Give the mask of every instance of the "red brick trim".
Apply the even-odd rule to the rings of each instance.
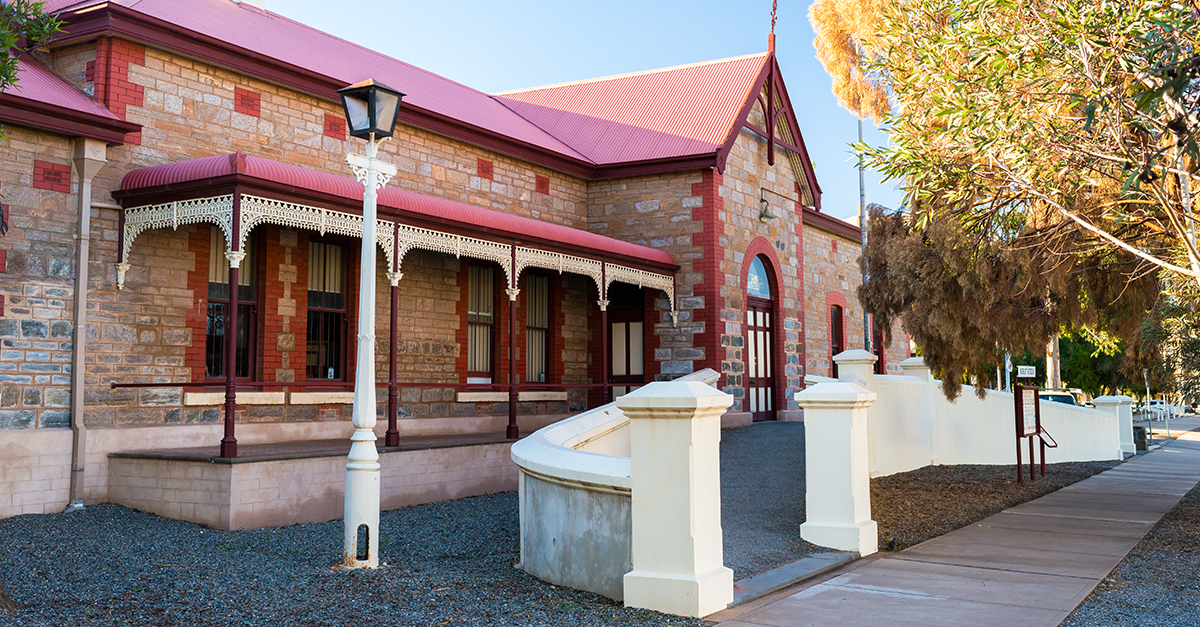
[[[745,292],[750,265],[754,258],[762,256],[767,259],[768,272],[772,283],[770,291],[772,295],[772,332],[773,344],[771,348],[772,353],[774,378],[774,396],[776,400],[776,411],[787,408],[786,393],[787,385],[785,344],[787,331],[783,324],[785,318],[783,306],[783,267],[779,260],[774,246],[766,239],[760,236],[751,241],[744,254],[740,277],[742,289],[741,300],[741,323],[745,340],[749,341],[745,324],[748,296]],[[744,356],[748,353],[743,350],[742,354],[745,379],[743,385],[749,394],[749,366]]]
[[[807,325],[807,304],[805,299],[806,281],[806,271],[804,249],[804,224],[802,219],[797,219],[795,226],[797,241],[797,250],[796,255],[798,262],[795,268],[799,286],[797,295],[799,303],[797,317],[799,328],[798,333],[799,341],[797,349],[799,355],[798,382],[796,386],[797,390],[805,389],[805,377],[807,373],[807,339],[806,335]],[[802,216],[803,206],[800,202],[796,202],[794,206],[795,215]],[[798,408],[793,397],[787,399],[789,408]],[[799,183],[794,183],[797,198],[801,198]]]
[[[234,108],[236,112],[251,116],[256,118],[260,116],[261,102],[261,97],[259,93],[241,88],[242,87],[235,87]]]
[[[326,113],[324,119],[324,135],[339,140],[346,140],[346,130],[345,121],[342,116]]]
[[[482,178],[492,180],[494,180],[494,169],[491,161],[480,158],[477,161],[477,175]]]
[[[0,250],[0,273],[6,272],[6,264],[7,250]]]
[[[35,160],[34,165],[33,186],[38,189],[67,193],[71,192],[71,166]]]
[[[105,107],[120,119],[127,120],[127,106],[143,107],[143,87],[129,81],[129,65],[145,65],[145,49],[143,45],[109,37],[99,37],[96,46],[96,60],[90,64],[90,74],[93,85],[93,99]],[[125,139],[127,143],[140,144],[140,132],[127,134]]]
[[[695,365],[695,369],[710,368],[722,373],[717,389],[726,388],[726,377],[722,369],[721,337],[724,324],[719,316],[724,306],[722,291],[725,279],[720,266],[725,252],[719,241],[724,226],[718,217],[725,201],[718,192],[724,177],[713,169],[703,170],[702,182],[692,185],[692,194],[702,199],[702,205],[693,209],[692,220],[701,223],[702,231],[694,236],[694,241],[703,250],[701,258],[693,261],[692,270],[703,274],[703,281],[694,286],[695,296],[704,297],[704,308],[693,312],[695,322],[704,324],[704,332],[692,336],[706,356]]]
[[[215,227],[205,223],[194,228],[188,236],[188,249],[194,256],[194,266],[187,274],[187,288],[191,290],[193,306],[186,312],[186,325],[191,331],[192,342],[186,347],[184,365],[191,369],[190,380],[202,380],[205,375],[205,347],[207,331],[207,303],[208,273],[210,258],[210,229]]]
[[[5,299],[5,295],[0,295],[0,316],[4,316]]]
[[[549,195],[550,191],[550,182],[548,177],[538,175],[535,179],[535,192]]]

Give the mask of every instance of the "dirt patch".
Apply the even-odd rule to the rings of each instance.
[[[1047,465],[1046,476],[1021,484],[1017,483],[1015,465],[978,465],[932,466],[871,480],[871,513],[878,526],[881,550],[897,551],[955,530],[1014,506],[1034,499],[1119,465],[1118,461],[1101,462],[1073,462]]]

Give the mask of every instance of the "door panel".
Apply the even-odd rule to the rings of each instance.
[[[774,420],[776,418],[773,391],[775,385],[774,366],[774,339],[772,323],[772,306],[770,301],[751,297],[747,299],[746,328],[746,339],[747,389],[748,409],[754,421]]]

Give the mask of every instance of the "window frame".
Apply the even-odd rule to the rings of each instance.
[[[343,250],[342,269],[342,277],[343,305],[341,309],[314,307],[309,304],[307,284],[305,286],[305,343],[304,382],[348,382],[348,347],[349,341],[351,288],[349,271],[351,258],[354,252],[351,240],[337,237],[310,237],[308,239],[307,262],[311,281],[312,243],[339,246]],[[308,374],[308,356],[311,345],[309,332],[312,312],[342,314],[341,328],[336,331],[339,340],[338,355],[335,363],[341,376],[331,379],[324,377],[310,378]]]
[[[838,304],[831,304],[829,307],[829,349],[830,369],[831,377],[838,378],[838,367],[833,357],[841,352],[845,351],[845,308]],[[834,341],[836,336],[837,342]]]
[[[466,348],[465,352],[466,362],[465,371],[468,383],[485,383],[477,380],[487,378],[486,383],[497,383],[497,373],[496,329],[499,319],[501,308],[499,302],[499,296],[503,289],[497,289],[496,281],[498,265],[490,263],[478,263],[470,260],[467,265],[467,274],[464,315],[464,323],[466,331]],[[471,321],[471,268],[489,271],[492,277],[491,286],[492,305],[491,318],[489,322]],[[471,325],[488,327],[487,341],[489,353],[488,358],[488,371],[470,370],[473,361],[472,356]]]
[[[260,379],[258,369],[258,315],[262,297],[261,272],[258,272],[262,256],[257,235],[252,231],[246,239],[249,263],[243,263],[239,268],[239,286],[242,279],[241,272],[249,270],[251,275],[248,285],[253,288],[253,296],[249,299],[243,299],[241,286],[239,290],[238,307],[247,306],[249,309],[245,326],[247,334],[247,376],[234,376],[235,381],[256,381]],[[205,281],[205,318],[204,373],[203,380],[207,383],[218,383],[228,380],[225,374],[209,375],[208,365],[210,356],[208,325],[211,315],[211,305],[216,304],[223,304],[228,308],[230,304],[228,290],[224,298],[215,298],[210,295],[210,281]],[[207,274],[211,275],[211,271],[216,255],[224,255],[224,250],[214,251],[212,243],[215,234],[224,239],[224,234],[218,226],[210,225],[211,230]],[[220,363],[223,370],[228,361],[224,351],[228,341],[222,333]],[[243,328],[239,320],[238,330]]]
[[[553,342],[553,285],[549,274],[538,272],[525,272],[525,298],[525,371],[524,378],[527,383],[552,383],[551,359]],[[542,348],[542,358],[544,381],[532,381],[529,377],[529,370],[531,366],[531,353],[530,342],[532,337],[531,330],[541,331],[543,335]],[[530,316],[532,311],[531,300],[533,296],[532,284],[534,280],[545,281],[544,311],[545,327],[530,326]]]

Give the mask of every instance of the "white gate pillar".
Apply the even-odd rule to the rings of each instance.
[[[1131,455],[1136,453],[1133,437],[1132,412],[1132,405],[1134,399],[1126,395],[1117,395],[1115,396],[1103,396],[1093,399],[1096,408],[1116,416],[1116,422],[1119,435],[1120,451],[1122,456],[1127,454]]]
[[[863,556],[876,552],[878,544],[877,524],[871,518],[869,473],[867,409],[877,397],[858,382],[821,382],[796,394],[795,399],[805,411],[806,487],[806,520],[801,526],[801,537],[811,543],[840,550],[857,551]]]
[[[616,400],[616,404],[629,418],[631,453],[632,571],[624,575],[624,605],[683,615],[700,617],[725,608],[733,599],[733,571],[723,565],[723,540],[721,524],[719,451],[721,414],[732,404],[732,396],[697,381],[653,382]]]

